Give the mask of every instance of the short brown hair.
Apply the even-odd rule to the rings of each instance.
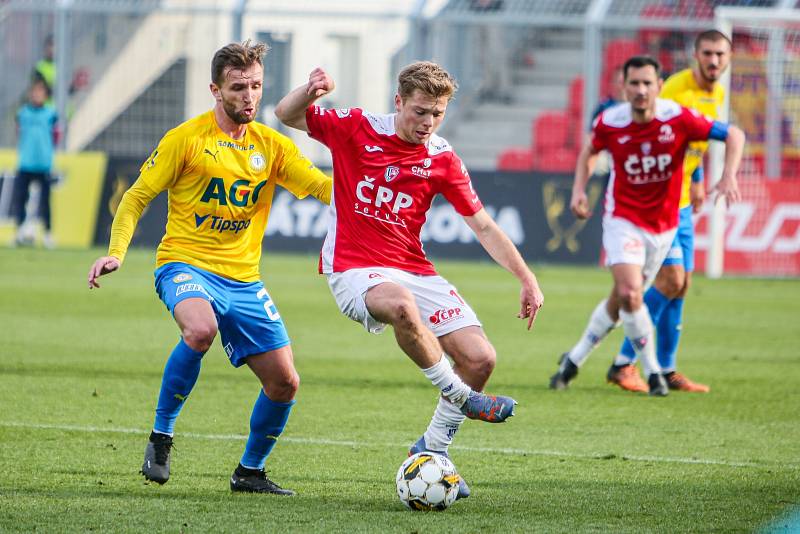
[[[410,97],[416,89],[424,94],[435,98],[446,97],[451,101],[458,87],[457,82],[446,70],[436,63],[428,61],[417,61],[403,68],[398,76],[398,93],[403,100]]]
[[[657,78],[661,78],[661,64],[655,59],[653,57],[641,55],[642,56],[633,56],[628,59],[623,66],[624,79],[627,81],[629,72],[629,69],[636,68],[643,68],[649,66],[654,68]]]
[[[717,30],[710,30],[704,31],[697,35],[694,45],[694,49],[698,50],[701,42],[705,41],[716,42],[723,40],[727,42],[732,49],[732,44],[730,39],[723,33]]]
[[[266,44],[258,42],[252,44],[249,39],[241,43],[231,43],[220,49],[214,55],[211,66],[211,80],[218,86],[222,86],[224,80],[223,76],[226,68],[244,69],[256,63],[263,67],[262,57],[268,52],[269,48]]]

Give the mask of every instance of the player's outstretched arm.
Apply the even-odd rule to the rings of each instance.
[[[591,216],[591,212],[589,208],[588,198],[586,194],[586,187],[590,178],[596,152],[593,147],[591,141],[587,141],[579,154],[577,161],[570,205],[570,209],[575,216],[580,219],[585,219]]]
[[[88,275],[88,279],[89,289],[97,288],[101,287],[97,280],[99,277],[118,270],[121,264],[118,258],[111,256],[105,256],[97,259],[90,268]]]
[[[101,276],[115,271],[119,269],[123,261],[138,221],[147,204],[158,194],[146,186],[140,177],[123,196],[121,201],[117,208],[112,224],[108,255],[97,259],[90,268],[88,275],[89,289],[101,287],[96,280]]]
[[[690,201],[692,206],[692,210],[695,214],[700,212],[705,201],[706,196],[705,189],[704,169],[701,162],[694,171],[691,176],[690,193]]]
[[[513,274],[521,282],[519,319],[528,319],[527,329],[531,328],[538,312],[545,300],[535,275],[528,267],[515,246],[508,237],[485,210],[481,208],[475,215],[464,217],[467,224],[475,234],[482,246],[496,262]]]
[[[718,183],[714,186],[713,190],[716,194],[715,202],[720,198],[724,197],[728,206],[733,203],[739,201],[741,197],[738,187],[737,176],[743,153],[745,141],[745,134],[741,129],[733,125],[729,125],[726,139],[725,140],[726,149],[725,160],[722,176]]]
[[[275,109],[275,114],[280,121],[287,126],[308,132],[308,127],[305,116],[306,110],[317,99],[333,91],[335,87],[333,79],[321,68],[317,67],[310,73],[308,82],[294,89],[281,99]]]

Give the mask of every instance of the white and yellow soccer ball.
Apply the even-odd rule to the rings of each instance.
[[[410,509],[426,511],[433,510],[443,510],[450,506],[456,499],[458,494],[460,477],[453,463],[445,456],[429,452],[420,452],[409,457],[404,461],[398,470],[396,477],[396,485],[397,493],[402,503]]]

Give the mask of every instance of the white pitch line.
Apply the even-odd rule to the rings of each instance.
[[[773,468],[798,469],[798,464],[774,464],[695,458],[648,456],[600,453],[577,453],[564,451],[485,447],[453,446],[452,449],[474,452],[492,453],[519,456],[540,456],[588,459],[601,459],[605,458],[644,462],[713,465],[733,467]],[[0,421],[0,427],[22,428],[38,430],[57,430],[93,433],[148,434],[148,429],[49,424],[41,424]],[[397,447],[397,444],[316,438],[293,437],[287,436],[280,439],[285,442],[302,444],[353,447],[371,447],[390,448]],[[179,434],[183,437],[201,439],[231,441],[245,441],[248,436],[236,434],[205,434],[188,432]]]

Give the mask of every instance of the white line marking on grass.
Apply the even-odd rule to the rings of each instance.
[[[453,449],[471,452],[477,452],[524,456],[540,456],[591,459],[618,459],[643,462],[715,465],[734,467],[779,468],[798,469],[798,464],[775,464],[695,458],[651,456],[599,453],[577,453],[564,451],[487,447],[453,446]],[[53,424],[43,424],[0,421],[0,427],[22,428],[38,430],[58,430],[91,433],[148,434],[149,430],[144,429]],[[285,442],[302,444],[350,447],[376,447],[387,448],[398,447],[393,443],[363,442],[359,441],[296,437],[285,436],[280,439]],[[236,434],[205,434],[186,432],[179,436],[200,439],[231,441],[245,441],[248,436]]]

